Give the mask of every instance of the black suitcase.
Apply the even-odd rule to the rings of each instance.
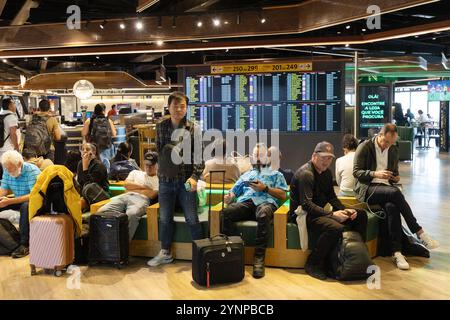
[[[123,265],[128,263],[129,253],[129,241],[128,218],[127,214],[112,211],[94,214],[90,216],[89,237],[89,265],[96,263],[111,263],[120,269]]]
[[[193,241],[192,262],[192,276],[194,281],[200,285],[210,287],[209,285],[236,282],[240,282],[244,277],[245,270],[244,267],[244,244],[242,238],[238,236],[234,236],[228,237],[224,235],[218,235],[214,237]]]
[[[244,277],[245,272],[244,255],[244,243],[241,237],[237,236],[233,236],[229,237],[223,234],[219,234],[209,238],[193,241],[192,252],[192,276],[194,281],[200,285],[210,287],[209,285],[236,282],[240,282]],[[211,184],[212,174],[220,171],[225,179],[225,170],[210,171],[210,186]],[[211,222],[211,186],[210,189],[209,213],[208,221]],[[222,208],[223,210],[224,192],[224,182],[222,188]],[[210,227],[208,230],[208,237],[210,234]]]

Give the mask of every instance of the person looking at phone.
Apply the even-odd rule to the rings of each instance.
[[[405,270],[409,269],[409,265],[404,257],[401,253],[402,245],[401,240],[402,234],[402,230],[400,214],[403,216],[411,232],[416,234],[423,245],[430,249],[438,248],[439,243],[430,237],[417,222],[409,205],[401,191],[396,187],[392,185],[400,181],[398,166],[399,159],[398,150],[395,144],[398,137],[397,128],[396,124],[386,123],[377,136],[360,144],[356,151],[354,160],[353,175],[357,180],[355,184],[355,192],[359,201],[370,204],[378,204],[382,206],[387,215],[392,254],[394,262],[399,269]]]
[[[265,274],[265,263],[264,263],[270,225],[273,218],[273,214],[280,204],[286,200],[286,194],[288,187],[282,173],[271,169],[268,154],[268,149],[264,144],[260,143],[254,147],[252,157],[253,169],[243,174],[234,185],[230,192],[225,196],[224,201],[228,205],[222,212],[223,221],[222,226],[222,233],[230,236],[239,234],[236,229],[235,222],[250,220],[257,221],[257,227],[255,245],[253,276],[255,278],[262,278]]]
[[[93,144],[89,143],[84,143],[81,148],[81,160],[78,164],[77,171],[77,181],[80,187],[80,190],[83,190],[84,186],[90,183],[96,183],[102,187],[107,193],[109,188],[108,177],[106,168],[100,160],[97,147]],[[82,208],[86,208],[87,204],[82,199]]]
[[[309,162],[300,167],[295,173],[291,183],[290,208],[290,218],[299,225],[300,238],[306,238],[306,241],[302,242],[302,250],[306,250],[303,244],[307,242],[309,232],[316,244],[308,258],[305,267],[306,273],[315,278],[326,281],[327,276],[326,261],[333,250],[338,244],[345,227],[358,232],[364,241],[366,237],[367,215],[363,210],[346,209],[334,192],[332,173],[329,168],[335,158],[333,145],[328,142],[324,141],[317,144]],[[332,211],[328,211],[323,208],[329,203],[332,207]]]

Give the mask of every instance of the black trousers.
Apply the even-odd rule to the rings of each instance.
[[[363,210],[357,210],[357,217],[353,220],[347,219],[343,224],[330,217],[311,217],[309,214],[306,219],[307,223],[307,228],[313,238],[317,239],[316,245],[307,260],[311,259],[312,264],[324,266],[328,256],[333,249],[338,243],[344,230],[347,229],[358,232],[365,242],[366,237],[367,223],[367,213]]]
[[[366,201],[370,204],[378,204],[383,208],[386,213],[388,226],[389,238],[391,245],[392,252],[401,251],[402,228],[400,215],[402,215],[408,227],[412,233],[416,233],[423,228],[418,223],[410,207],[401,191],[397,187],[380,184],[371,184],[368,189],[366,195]]]
[[[255,250],[255,254],[264,255],[267,246],[269,229],[273,219],[273,214],[276,210],[276,206],[270,203],[264,203],[256,206],[251,199],[240,203],[233,203],[223,210],[222,215],[222,232],[228,236],[239,235],[236,229],[235,222],[250,220],[257,221],[257,232],[255,242],[256,246]]]

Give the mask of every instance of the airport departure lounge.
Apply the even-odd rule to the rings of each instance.
[[[448,1],[410,0],[371,1],[279,0],[145,0],[109,1],[0,0],[0,300],[295,300],[449,300],[450,200],[450,26]],[[270,314],[273,305],[267,304],[257,314]],[[176,314],[195,312],[184,305]]]

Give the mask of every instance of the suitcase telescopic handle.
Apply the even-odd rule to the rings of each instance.
[[[216,238],[221,238],[227,240],[229,240],[228,236],[224,234],[218,234],[214,236],[209,238],[211,241],[215,239]]]

